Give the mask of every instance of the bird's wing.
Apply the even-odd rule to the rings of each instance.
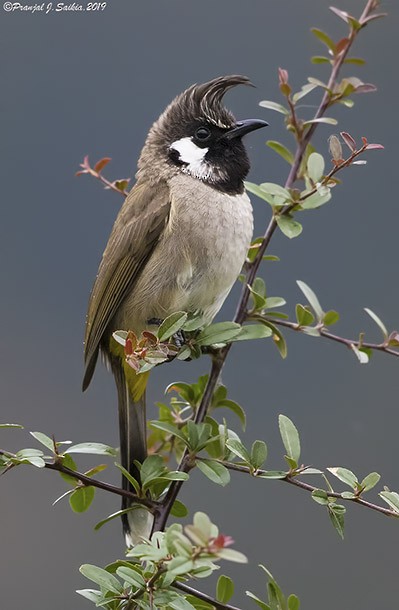
[[[170,206],[169,189],[165,182],[154,186],[145,182],[136,184],[127,197],[117,217],[102,259],[90,298],[86,323],[84,356],[86,369],[83,384],[83,390],[89,385],[95,366],[101,340],[106,329],[126,295],[132,290],[137,278],[150,255],[168,221]]]

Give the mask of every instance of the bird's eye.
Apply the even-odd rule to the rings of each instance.
[[[205,127],[199,127],[195,132],[195,138],[200,141],[204,141],[208,140],[211,136],[211,132],[209,128]]]

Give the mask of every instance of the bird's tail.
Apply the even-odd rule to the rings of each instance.
[[[120,437],[120,445],[121,465],[140,483],[140,473],[134,461],[142,463],[147,456],[146,427],[146,404],[145,391],[147,383],[148,373],[137,375],[131,368],[127,370],[119,357],[113,357],[111,363],[117,389],[118,399]],[[132,503],[127,497],[122,498],[122,509],[133,507],[131,511],[122,515],[123,529],[127,545],[131,547],[142,541],[142,537],[150,537],[153,521],[153,516],[144,506]],[[122,488],[129,491],[135,491],[127,478],[122,476]]]

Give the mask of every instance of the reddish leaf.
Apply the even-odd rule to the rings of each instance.
[[[365,83],[360,85],[354,89],[354,93],[360,94],[361,93],[366,93],[373,92],[377,91],[377,87],[374,85],[370,83]]]
[[[278,68],[279,79],[279,83],[280,85],[289,83],[288,82],[288,76],[289,78],[288,72],[287,70],[280,68]]]
[[[384,149],[384,146],[380,144],[372,143],[371,144],[367,144],[366,149],[369,150]]]
[[[104,157],[95,164],[94,169],[97,173],[100,173],[103,168],[111,161],[111,158],[107,157]]]
[[[353,153],[356,149],[356,142],[351,135],[347,132],[340,132],[340,134],[342,138],[345,143],[350,149]]]

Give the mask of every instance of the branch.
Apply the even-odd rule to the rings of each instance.
[[[324,490],[329,497],[351,502],[361,505],[390,517],[399,518],[399,512],[372,503],[361,498],[362,497],[348,498],[342,496],[342,493]],[[311,493],[321,489],[306,483],[287,473],[286,478],[274,479],[288,483]],[[227,469],[247,474],[251,474],[249,467],[239,465],[234,463],[215,459],[214,461],[224,465]],[[260,475],[268,473],[267,471],[258,469],[255,474],[252,474],[255,478]],[[202,458],[196,458],[200,460]]]
[[[89,174],[100,181],[106,189],[112,190],[125,197],[129,194],[126,189],[131,179],[118,179],[111,182],[104,177],[101,173],[102,169],[111,161],[111,158],[105,157],[97,162],[93,168],[91,167],[88,155],[85,155],[83,162],[79,166],[83,169],[76,172],[76,176],[84,174]]]
[[[183,583],[179,582],[174,582],[172,586],[177,589],[185,593],[195,597],[210,604],[218,610],[241,610],[233,605],[226,604],[219,602],[206,594],[199,591]]]
[[[247,306],[250,295],[250,288],[254,281],[266,250],[277,227],[277,219],[273,216],[268,225],[256,256],[252,262],[247,265],[246,280],[243,287],[234,318],[234,322],[242,324],[246,317]],[[212,359],[212,367],[202,399],[195,418],[195,422],[199,423],[203,421],[207,413],[224,364],[232,344],[230,343],[220,350]],[[352,28],[346,44],[339,55],[335,57],[327,87],[313,119],[321,118],[330,104],[331,99],[329,91],[333,90],[339,73],[345,59],[359,31]],[[161,505],[157,510],[155,515],[153,531],[162,531],[165,527],[172,506],[182,486],[183,481],[173,481]],[[318,126],[317,122],[311,124],[309,128],[298,143],[294,161],[285,184],[285,188],[291,188],[296,180],[301,163],[307,146]],[[365,26],[368,15],[376,8],[376,0],[368,0],[359,21]],[[187,448],[183,454],[178,469],[179,471],[188,472],[192,466]],[[280,214],[284,214],[290,211],[297,203],[293,203],[284,207]]]
[[[385,342],[379,344],[362,341],[361,339],[357,340],[348,339],[334,334],[326,330],[324,326],[318,327],[311,327],[316,328],[321,336],[328,339],[342,344],[353,350],[354,347],[358,348],[365,348],[386,353],[394,356],[399,357],[399,352],[387,346]],[[306,334],[306,328],[294,322],[282,319],[274,318],[266,316],[255,316],[250,316],[250,319],[264,319],[277,326],[282,326],[301,333]]]
[[[45,463],[44,468],[60,472],[76,479],[81,486],[88,487],[90,486],[98,488],[132,500],[136,503],[144,505],[153,510],[158,506],[158,502],[150,500],[147,498],[142,498],[132,492],[123,489],[108,483],[94,479],[82,473],[70,469],[57,462]],[[0,455],[6,455],[11,456],[11,454],[0,449]]]

